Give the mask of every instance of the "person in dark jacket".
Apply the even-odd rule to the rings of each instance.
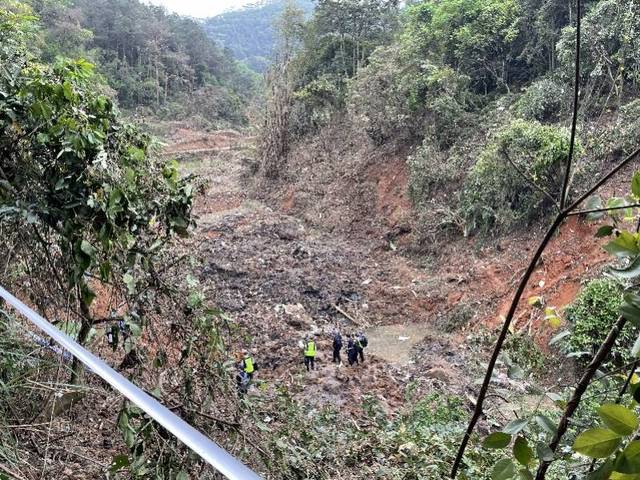
[[[242,369],[238,369],[237,373],[236,378],[238,393],[241,398],[248,393],[249,386],[251,380],[248,374]]]
[[[356,336],[355,343],[357,354],[359,356],[359,360],[362,364],[364,361],[364,350],[368,345],[368,341],[366,337],[363,332],[359,332]]]
[[[335,363],[342,364],[341,357],[340,353],[343,346],[343,342],[341,334],[337,331],[334,336],[333,341],[333,362]]]
[[[348,362],[351,367],[354,363],[358,365],[358,354],[355,342],[351,334],[347,334],[347,350]]]

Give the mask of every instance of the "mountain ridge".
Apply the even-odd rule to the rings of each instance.
[[[269,65],[275,41],[275,23],[280,16],[288,2],[287,0],[263,0],[245,6],[239,9],[228,11],[204,20],[204,27],[210,37],[221,46],[230,50],[236,59],[245,63],[253,70],[259,73],[263,73]],[[310,0],[295,0],[295,4],[308,15],[314,10],[314,2]]]

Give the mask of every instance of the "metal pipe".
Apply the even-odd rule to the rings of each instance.
[[[121,375],[103,361],[85,349],[68,336],[60,331],[41,316],[0,286],[0,295],[3,299],[91,370],[174,435],[187,446],[223,475],[230,480],[258,480],[262,478],[237,459],[165,407],[156,400]]]

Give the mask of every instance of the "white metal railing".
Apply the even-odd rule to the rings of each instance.
[[[203,459],[230,480],[258,480],[262,478],[252,471],[242,463],[207,437],[184,421],[149,395],[129,381],[100,359],[85,349],[68,336],[60,331],[41,316],[0,286],[0,296],[25,317],[95,373],[174,435]]]

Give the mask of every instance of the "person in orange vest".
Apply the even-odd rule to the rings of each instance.
[[[304,361],[307,371],[315,370],[316,345],[314,338],[307,337],[304,344]]]

